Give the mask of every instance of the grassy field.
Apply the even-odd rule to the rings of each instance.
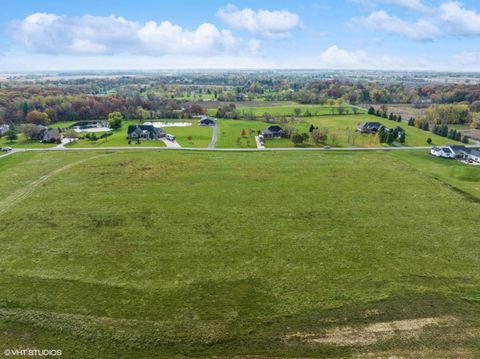
[[[4,147],[21,148],[48,148],[56,146],[56,144],[51,144],[41,143],[40,141],[36,140],[27,140],[23,134],[18,134],[18,139],[13,141],[9,141],[6,137],[0,137],[0,148]]]
[[[65,358],[116,358],[227,357],[253,355],[260,357],[342,357],[477,358],[480,354],[480,241],[478,222],[480,207],[479,169],[428,157],[427,151],[394,153],[228,153],[130,152],[19,153],[0,160],[0,348],[61,348]]]
[[[337,113],[338,107],[325,106],[321,105],[309,105],[295,104],[291,105],[265,106],[243,106],[241,105],[237,106],[237,109],[243,117],[250,114],[257,117],[262,117],[266,112],[273,116],[292,116],[296,113],[293,111],[297,108],[301,110],[300,116],[304,116],[305,111],[309,111],[313,116],[330,115]],[[214,116],[218,110],[215,108],[208,109],[208,114]],[[351,106],[345,106],[348,113],[352,114],[353,112]],[[364,110],[360,109],[357,111],[364,112]]]
[[[219,129],[218,134],[218,140],[216,146],[218,148],[256,148],[256,143],[255,138],[258,130],[262,130],[269,126],[266,122],[261,121],[239,120],[229,120],[219,119],[218,122]],[[242,131],[245,130],[245,136],[242,136]],[[240,137],[240,142],[237,141]]]
[[[311,124],[323,131],[326,129],[329,133],[326,145],[337,147],[375,147],[380,145],[377,137],[372,135],[356,133],[355,131],[358,124],[370,121],[375,122],[379,122],[390,128],[399,126],[406,130],[406,139],[405,146],[427,146],[427,139],[432,138],[432,145],[443,145],[457,142],[417,128],[409,126],[404,123],[396,123],[389,120],[367,115],[351,115],[349,116],[327,116],[308,118],[304,118],[298,121],[290,122],[290,124],[295,126],[300,133],[304,132],[308,133],[309,128]],[[293,143],[287,139],[266,140],[266,147],[292,147]],[[332,134],[337,134],[337,142],[332,140]],[[310,142],[306,146],[314,146],[314,143]]]
[[[180,121],[191,122],[193,126],[183,127],[165,127],[164,129],[167,133],[175,135],[177,137],[177,141],[182,147],[199,148],[207,148],[212,136],[212,128],[199,126],[199,121],[190,119],[188,120],[182,120]],[[191,136],[192,140],[187,139]]]

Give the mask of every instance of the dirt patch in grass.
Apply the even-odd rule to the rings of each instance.
[[[454,317],[448,316],[443,317],[414,319],[375,323],[364,326],[352,327],[354,326],[340,326],[327,329],[322,335],[311,333],[301,333],[299,332],[285,336],[283,341],[288,341],[295,339],[311,344],[324,344],[338,346],[366,346],[371,345],[397,337],[408,338],[413,338],[419,336],[427,326],[435,325],[440,326],[451,326],[458,320]]]

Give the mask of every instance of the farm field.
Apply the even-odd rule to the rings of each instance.
[[[101,150],[89,152],[18,153],[0,160],[0,338],[0,347],[61,348],[65,358],[246,357],[307,357],[334,358],[407,357],[440,358],[457,357],[474,358],[480,356],[480,255],[478,217],[480,210],[479,169],[429,157],[426,151],[358,153],[245,153],[153,151],[110,152]]]
[[[262,117],[266,112],[273,116],[292,116],[296,113],[293,111],[297,108],[302,110],[300,116],[304,116],[305,111],[309,111],[313,116],[332,115],[336,113],[338,109],[338,106],[309,105],[295,104],[290,105],[264,106],[256,106],[248,107],[240,105],[236,109],[240,112],[241,116],[249,115],[250,114],[256,117]],[[215,108],[208,109],[208,115],[215,116],[217,109]],[[351,114],[353,113],[352,107],[345,104],[344,108]],[[357,109],[360,113],[365,111],[361,109]]]
[[[373,122],[379,122],[390,128],[399,126],[406,130],[406,139],[405,146],[427,146],[427,139],[432,138],[432,145],[443,145],[457,142],[408,125],[404,123],[397,123],[389,120],[368,115],[350,115],[348,116],[331,116],[311,117],[303,118],[298,121],[290,122],[298,129],[299,133],[308,132],[310,125],[313,125],[321,130],[327,129],[329,134],[328,138],[325,144],[336,147],[376,147],[381,146],[376,136],[365,134],[356,133],[355,131],[358,124],[370,121]],[[266,141],[266,147],[294,147],[292,141],[288,139],[273,139]],[[313,147],[314,143],[310,141],[303,146]],[[331,134],[337,134],[337,140],[333,142]]]

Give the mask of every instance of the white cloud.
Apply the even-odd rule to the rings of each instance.
[[[271,38],[285,38],[291,35],[291,31],[300,26],[300,20],[297,14],[284,10],[278,10],[272,11],[260,9],[254,10],[250,8],[240,9],[233,5],[229,4],[224,8],[219,9],[217,14],[223,22],[234,29],[241,30],[245,30],[260,37]]]
[[[373,12],[366,18],[361,20],[360,22],[372,29],[381,30],[392,33],[403,35],[409,38],[417,40],[430,40],[438,37],[441,33],[437,26],[430,22],[424,19],[421,19],[413,23],[407,22],[397,17],[390,15],[386,12],[382,10]]]
[[[372,6],[372,7],[378,4],[389,4],[396,5],[420,12],[430,12],[433,8],[424,4],[421,0],[351,0],[354,2]]]
[[[473,10],[467,9],[464,6],[461,2],[454,1],[450,1],[442,4],[439,9],[440,17],[442,21],[452,27],[452,31],[469,35],[476,35],[480,34],[480,14]]]
[[[257,39],[251,39],[248,43],[248,45],[250,52],[254,54],[258,54],[261,53],[262,49],[261,48],[261,42]]]
[[[357,68],[363,66],[367,59],[367,53],[364,51],[350,52],[346,50],[342,49],[335,45],[325,50],[320,56],[319,59],[322,66],[328,68]]]
[[[480,70],[480,52],[471,51],[473,52],[464,52],[453,55],[450,59],[450,67],[465,70],[473,70],[477,71]]]
[[[402,69],[407,69],[412,70],[423,69],[428,66],[428,62],[421,58],[409,58],[385,56],[371,56],[365,51],[349,51],[334,45],[325,50],[319,57],[317,67],[329,69],[365,69],[369,70],[374,69],[395,70]]]
[[[152,21],[145,23],[130,21],[122,17],[111,16],[107,17],[85,15],[81,17],[70,17],[44,13],[35,13],[20,21],[15,21],[10,24],[12,36],[31,52],[61,54],[81,54],[85,55],[123,53],[159,55],[177,54],[211,56],[235,52],[240,41],[228,30],[219,30],[215,25],[204,23],[192,31],[166,21],[159,23]]]
[[[464,4],[458,1],[448,1],[444,2],[437,7],[428,6],[419,0],[353,0],[356,2],[370,2],[371,4],[384,3],[397,4],[417,11],[423,13],[423,17],[414,22],[404,20],[390,15],[385,10],[374,11],[366,18],[357,21],[373,29],[399,34],[412,39],[421,40],[425,40],[434,39],[447,36],[480,35],[480,14],[473,9],[469,9],[465,8]]]

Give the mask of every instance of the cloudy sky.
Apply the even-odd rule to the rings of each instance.
[[[238,1],[210,1],[97,0],[67,1],[63,0],[3,0],[0,15],[0,71],[43,70],[211,68],[253,68],[376,69],[440,70],[480,71],[480,0],[455,1],[447,0],[328,0]]]

